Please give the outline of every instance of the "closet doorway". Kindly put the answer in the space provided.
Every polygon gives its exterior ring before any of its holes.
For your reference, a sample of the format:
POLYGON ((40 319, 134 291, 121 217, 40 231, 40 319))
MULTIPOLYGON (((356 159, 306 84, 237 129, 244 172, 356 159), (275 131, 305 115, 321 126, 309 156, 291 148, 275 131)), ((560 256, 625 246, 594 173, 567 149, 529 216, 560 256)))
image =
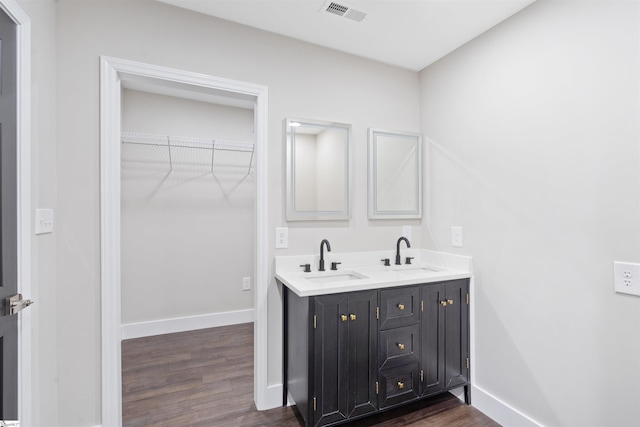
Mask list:
MULTIPOLYGON (((268 132, 267 127, 268 89, 264 86, 115 58, 101 57, 100 61, 101 147, 100 168, 101 182, 101 243, 102 381, 102 424, 115 426, 122 425, 122 397, 120 345, 122 339, 121 320, 121 289, 122 266, 121 217, 121 156, 122 134, 121 122, 123 89, 129 89, 161 95, 211 102, 212 98, 223 97, 252 103, 254 112, 255 149, 253 162, 255 175, 254 252, 253 281, 254 299, 254 398, 256 406, 260 410, 270 407, 273 394, 267 385, 267 331, 268 249, 267 245, 268 205, 267 179, 268 175, 268 132)), ((174 298, 189 298, 176 292, 174 298)))
POLYGON ((218 97, 215 103, 125 88, 122 93, 121 186, 122 339, 129 339, 253 321, 253 281, 255 220, 254 125, 253 103, 218 97))

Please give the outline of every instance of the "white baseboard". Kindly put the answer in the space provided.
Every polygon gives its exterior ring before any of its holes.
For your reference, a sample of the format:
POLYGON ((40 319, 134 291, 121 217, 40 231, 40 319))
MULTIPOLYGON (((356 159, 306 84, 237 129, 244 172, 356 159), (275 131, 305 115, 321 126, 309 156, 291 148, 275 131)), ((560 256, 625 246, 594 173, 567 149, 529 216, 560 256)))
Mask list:
POLYGON ((471 394, 471 405, 501 425, 507 427, 515 426, 520 427, 543 427, 543 424, 537 422, 531 418, 479 387, 472 385, 471 394))
POLYGON ((238 324, 245 323, 249 323, 254 321, 254 309, 244 310, 185 317, 159 320, 121 325, 122 340, 172 333, 238 324))

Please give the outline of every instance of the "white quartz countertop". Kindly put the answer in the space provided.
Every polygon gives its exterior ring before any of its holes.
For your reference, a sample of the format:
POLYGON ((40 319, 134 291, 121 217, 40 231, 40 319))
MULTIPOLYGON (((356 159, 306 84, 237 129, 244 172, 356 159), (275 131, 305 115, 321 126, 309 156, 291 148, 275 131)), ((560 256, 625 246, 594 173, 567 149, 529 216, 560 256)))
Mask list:
POLYGON ((457 255, 422 249, 402 249, 401 254, 402 265, 395 265, 395 251, 380 251, 345 253, 325 252, 325 272, 318 271, 319 255, 281 256, 276 258, 275 273, 277 280, 301 297, 392 287, 416 284, 429 283, 468 278, 472 277, 472 268, 471 257, 457 255), (310 264, 312 272, 304 272, 300 265, 310 264), (337 270, 330 270, 332 262, 340 262, 337 270), (385 266, 382 260, 389 257, 391 265, 385 266), (413 257, 412 264, 405 264, 406 257, 413 257))

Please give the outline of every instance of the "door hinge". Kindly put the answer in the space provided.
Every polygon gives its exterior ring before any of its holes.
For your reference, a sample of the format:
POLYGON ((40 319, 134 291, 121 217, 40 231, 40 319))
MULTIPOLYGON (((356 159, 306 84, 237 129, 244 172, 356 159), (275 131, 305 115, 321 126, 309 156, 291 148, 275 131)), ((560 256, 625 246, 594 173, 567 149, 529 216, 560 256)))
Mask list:
POLYGON ((379 307, 380 306, 376 307, 376 319, 379 319, 379 314, 380 310, 379 307))
POLYGON ((421 310, 423 313, 424 309, 424 300, 421 300, 421 310))
POLYGON ((420 373, 420 380, 421 382, 424 381, 424 370, 421 370, 420 373))
POLYGON ((467 293, 466 296, 466 303, 468 306, 469 302, 469 293, 467 293))
POLYGON ((317 410, 317 406, 316 397, 314 397, 313 400, 313 410, 315 411, 317 410))
POLYGON ((380 394, 379 393, 379 384, 377 381, 375 384, 376 391, 376 395, 380 394))
POLYGON ((466 368, 469 369, 470 365, 470 361, 468 357, 466 359, 466 368))
POLYGON ((315 330, 317 327, 317 317, 318 316, 314 315, 313 320, 313 326, 315 330))

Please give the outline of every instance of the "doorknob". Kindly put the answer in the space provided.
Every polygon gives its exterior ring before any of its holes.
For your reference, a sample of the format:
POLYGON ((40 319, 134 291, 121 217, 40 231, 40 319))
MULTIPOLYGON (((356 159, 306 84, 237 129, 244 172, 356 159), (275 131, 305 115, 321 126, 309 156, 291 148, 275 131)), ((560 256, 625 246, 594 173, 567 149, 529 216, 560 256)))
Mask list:
POLYGON ((5 299, 7 309, 5 314, 9 316, 14 315, 33 304, 33 301, 29 300, 24 300, 21 293, 5 299))

